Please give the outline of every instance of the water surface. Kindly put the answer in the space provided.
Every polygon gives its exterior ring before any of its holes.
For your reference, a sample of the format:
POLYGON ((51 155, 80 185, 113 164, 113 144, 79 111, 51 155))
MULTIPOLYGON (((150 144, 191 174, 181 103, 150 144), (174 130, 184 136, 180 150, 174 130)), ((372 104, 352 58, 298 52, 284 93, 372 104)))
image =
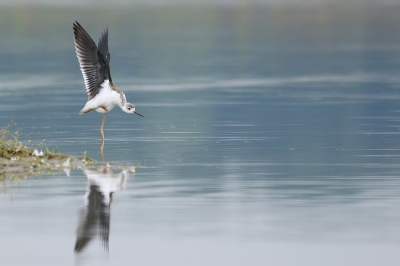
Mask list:
MULTIPOLYGON (((101 162, 99 126, 102 114, 77 115, 87 100, 73 47, 72 22, 77 19, 96 40, 105 25, 110 24, 111 71, 115 82, 144 117, 129 115, 115 109, 108 116, 105 128, 105 156, 114 169, 83 169, 3 183, 0 205, 2 265, 30 264, 41 265, 90 265, 94 263, 114 265, 315 265, 396 265, 399 259, 400 232, 398 207, 400 202, 399 89, 399 51, 394 27, 387 27, 394 19, 390 9, 337 11, 343 18, 323 24, 318 16, 304 22, 301 15, 309 9, 282 11, 284 15, 300 14, 297 23, 264 16, 272 12, 268 9, 188 9, 196 20, 184 23, 188 17, 178 9, 151 8, 138 11, 116 10, 111 22, 103 18, 96 20, 96 12, 89 10, 83 19, 79 11, 52 10, 61 16, 41 16, 44 11, 34 9, 25 23, 2 25, 1 31, 14 34, 6 41, 2 41, 1 55, 8 64, 2 64, 2 85, 0 89, 0 123, 5 126, 12 116, 22 133, 21 138, 35 146, 44 139, 47 145, 74 156, 87 155, 101 162), (104 249, 104 237, 94 237, 77 256, 74 249, 82 222, 90 220, 103 225, 91 227, 94 231, 109 227, 108 254, 104 249), (101 202, 106 198, 107 207, 98 205, 90 213, 89 196, 101 202), (39 28, 52 22, 49 32, 39 28), (382 27, 372 24, 379 17, 382 27), (355 14, 356 22, 347 21, 355 14), (39 17, 36 25, 28 23, 39 17)), ((24 14, 22 8, 9 13, 24 14)))

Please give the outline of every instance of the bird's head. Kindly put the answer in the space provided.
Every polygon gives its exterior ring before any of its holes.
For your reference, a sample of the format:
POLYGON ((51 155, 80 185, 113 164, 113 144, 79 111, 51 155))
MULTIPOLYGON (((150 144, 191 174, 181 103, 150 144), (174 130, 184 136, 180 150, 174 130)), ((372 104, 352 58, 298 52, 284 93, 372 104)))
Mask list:
POLYGON ((122 109, 124 112, 129 113, 133 113, 138 115, 142 117, 144 116, 140 114, 135 111, 135 105, 130 103, 126 103, 124 107, 122 109))

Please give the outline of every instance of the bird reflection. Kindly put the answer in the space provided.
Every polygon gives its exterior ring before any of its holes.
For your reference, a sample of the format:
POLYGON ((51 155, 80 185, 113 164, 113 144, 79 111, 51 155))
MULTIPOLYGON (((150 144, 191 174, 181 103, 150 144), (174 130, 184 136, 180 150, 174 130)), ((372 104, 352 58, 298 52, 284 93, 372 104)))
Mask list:
POLYGON ((107 164, 103 166, 91 167, 82 168, 84 173, 88 179, 88 185, 85 197, 85 207, 81 210, 77 233, 77 237, 75 247, 75 252, 78 253, 82 252, 91 240, 98 235, 100 238, 104 249, 108 252, 109 237, 110 231, 110 208, 113 196, 114 193, 124 189, 127 181, 134 174, 135 168, 128 169, 124 169, 119 173, 114 173, 112 167, 107 164))

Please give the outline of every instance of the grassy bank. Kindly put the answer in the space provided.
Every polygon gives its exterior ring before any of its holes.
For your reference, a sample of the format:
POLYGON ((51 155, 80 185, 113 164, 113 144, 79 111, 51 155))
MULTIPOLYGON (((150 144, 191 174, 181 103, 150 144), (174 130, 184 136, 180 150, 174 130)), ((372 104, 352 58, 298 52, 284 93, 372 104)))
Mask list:
POLYGON ((12 130, 16 125, 11 121, 8 126, 0 128, 0 181, 15 179, 21 179, 43 173, 51 173, 64 171, 68 171, 74 168, 84 165, 92 165, 96 162, 85 155, 78 158, 65 154, 60 153, 55 149, 49 149, 43 142, 33 147, 23 143, 19 139, 20 134, 19 130, 14 131, 12 130))

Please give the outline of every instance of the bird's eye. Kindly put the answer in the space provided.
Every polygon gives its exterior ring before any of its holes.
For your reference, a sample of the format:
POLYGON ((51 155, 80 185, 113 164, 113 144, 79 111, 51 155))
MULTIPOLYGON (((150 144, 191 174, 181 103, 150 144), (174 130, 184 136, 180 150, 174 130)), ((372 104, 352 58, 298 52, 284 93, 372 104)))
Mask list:
POLYGON ((129 107, 126 109, 131 110, 131 108, 129 107))

